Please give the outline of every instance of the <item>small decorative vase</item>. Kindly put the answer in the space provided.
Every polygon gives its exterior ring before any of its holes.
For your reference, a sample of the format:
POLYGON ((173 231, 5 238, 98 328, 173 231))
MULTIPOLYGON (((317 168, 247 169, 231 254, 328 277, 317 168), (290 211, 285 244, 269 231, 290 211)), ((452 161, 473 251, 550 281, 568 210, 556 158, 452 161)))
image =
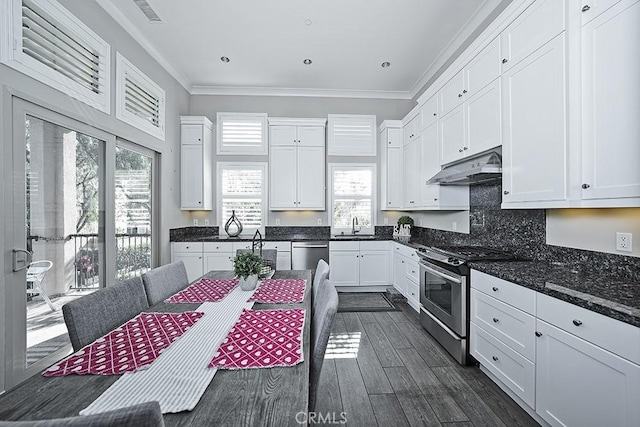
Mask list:
POLYGON ((258 275, 254 274, 249 276, 245 278, 239 277, 239 284, 242 290, 245 291, 250 291, 255 289, 257 285, 258 279, 258 275))
POLYGON ((237 217, 234 210, 232 210, 232 214, 225 224, 224 229, 227 234, 231 237, 237 237, 243 231, 243 227, 240 221, 237 217))

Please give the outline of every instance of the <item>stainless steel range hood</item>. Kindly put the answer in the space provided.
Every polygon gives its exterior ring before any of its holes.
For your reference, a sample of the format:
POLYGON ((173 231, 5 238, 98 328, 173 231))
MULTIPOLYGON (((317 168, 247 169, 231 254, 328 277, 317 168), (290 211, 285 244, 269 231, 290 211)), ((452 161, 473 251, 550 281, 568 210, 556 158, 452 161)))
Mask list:
POLYGON ((427 184, 460 185, 476 184, 501 179, 502 168, 501 165, 501 147, 499 147, 470 158, 446 166, 437 174, 427 181, 427 184))

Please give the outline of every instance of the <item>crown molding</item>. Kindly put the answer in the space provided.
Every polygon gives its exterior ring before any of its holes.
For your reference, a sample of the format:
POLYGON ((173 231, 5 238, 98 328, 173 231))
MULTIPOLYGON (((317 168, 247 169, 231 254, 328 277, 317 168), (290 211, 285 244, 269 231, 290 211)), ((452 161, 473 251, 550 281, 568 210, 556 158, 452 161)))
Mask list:
POLYGON ((318 97, 341 98, 393 99, 406 100, 414 98, 409 91, 387 91, 365 90, 316 89, 312 88, 247 87, 200 86, 192 86, 191 95, 218 95, 241 96, 276 96, 299 97, 318 97))
POLYGON ((153 45, 143 34, 112 2, 112 0, 95 0, 129 35, 133 37, 136 42, 154 59, 158 62, 160 66, 176 80, 186 91, 190 93, 193 85, 187 76, 181 71, 172 65, 153 45))

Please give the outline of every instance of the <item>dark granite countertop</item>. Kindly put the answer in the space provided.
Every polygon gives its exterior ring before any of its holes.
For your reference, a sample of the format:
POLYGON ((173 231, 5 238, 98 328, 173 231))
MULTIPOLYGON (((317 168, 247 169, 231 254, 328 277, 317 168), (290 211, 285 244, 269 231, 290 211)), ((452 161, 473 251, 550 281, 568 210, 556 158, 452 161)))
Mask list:
POLYGON ((469 264, 471 268, 528 288, 635 326, 640 327, 640 284, 629 281, 619 280, 614 277, 585 270, 577 269, 572 266, 539 261, 497 261, 495 262, 473 262, 469 264))

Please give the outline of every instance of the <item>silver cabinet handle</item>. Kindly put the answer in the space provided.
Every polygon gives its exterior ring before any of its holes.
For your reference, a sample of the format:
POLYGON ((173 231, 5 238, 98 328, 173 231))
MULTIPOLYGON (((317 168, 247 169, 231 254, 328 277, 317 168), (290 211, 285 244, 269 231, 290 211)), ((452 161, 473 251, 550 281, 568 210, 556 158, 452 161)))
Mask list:
POLYGON ((492 286, 492 289, 495 293, 496 292, 500 289, 499 288, 494 286, 493 288, 492 286))
POLYGON ((502 63, 505 64, 508 62, 508 59, 504 58, 503 60, 502 58, 502 63))
POLYGON ((462 153, 463 151, 463 149, 459 149, 459 152, 462 153))
POLYGON ((458 94, 458 97, 461 98, 462 96, 462 94, 458 94))
POLYGON ((586 6, 583 6, 581 10, 583 11, 581 12, 585 12, 589 10, 590 10, 590 6, 588 5, 584 5, 586 6))
POLYGON ((586 189, 590 188, 590 185, 586 183, 585 183, 581 185, 582 189, 586 189))
POLYGON ((467 91, 465 88, 463 91, 463 94, 466 94, 467 92, 467 91))
POLYGON ((496 356, 492 356, 492 358, 494 361, 498 361, 500 359, 496 356))
POLYGON ((437 112, 436 114, 434 111, 433 116, 437 116, 437 112))
POLYGON ((541 337, 543 334, 541 332, 537 331, 535 333, 536 337, 541 337))
POLYGON ((466 147, 463 147, 463 150, 468 150, 468 147, 464 146, 466 147))
POLYGON ((498 323, 499 321, 499 319, 495 317, 492 319, 494 323, 498 323))
POLYGON ((509 191, 508 190, 504 190, 503 193, 504 195, 508 195, 509 193, 509 191))
POLYGON ((581 326, 583 322, 577 319, 575 319, 571 322, 576 326, 581 326))

